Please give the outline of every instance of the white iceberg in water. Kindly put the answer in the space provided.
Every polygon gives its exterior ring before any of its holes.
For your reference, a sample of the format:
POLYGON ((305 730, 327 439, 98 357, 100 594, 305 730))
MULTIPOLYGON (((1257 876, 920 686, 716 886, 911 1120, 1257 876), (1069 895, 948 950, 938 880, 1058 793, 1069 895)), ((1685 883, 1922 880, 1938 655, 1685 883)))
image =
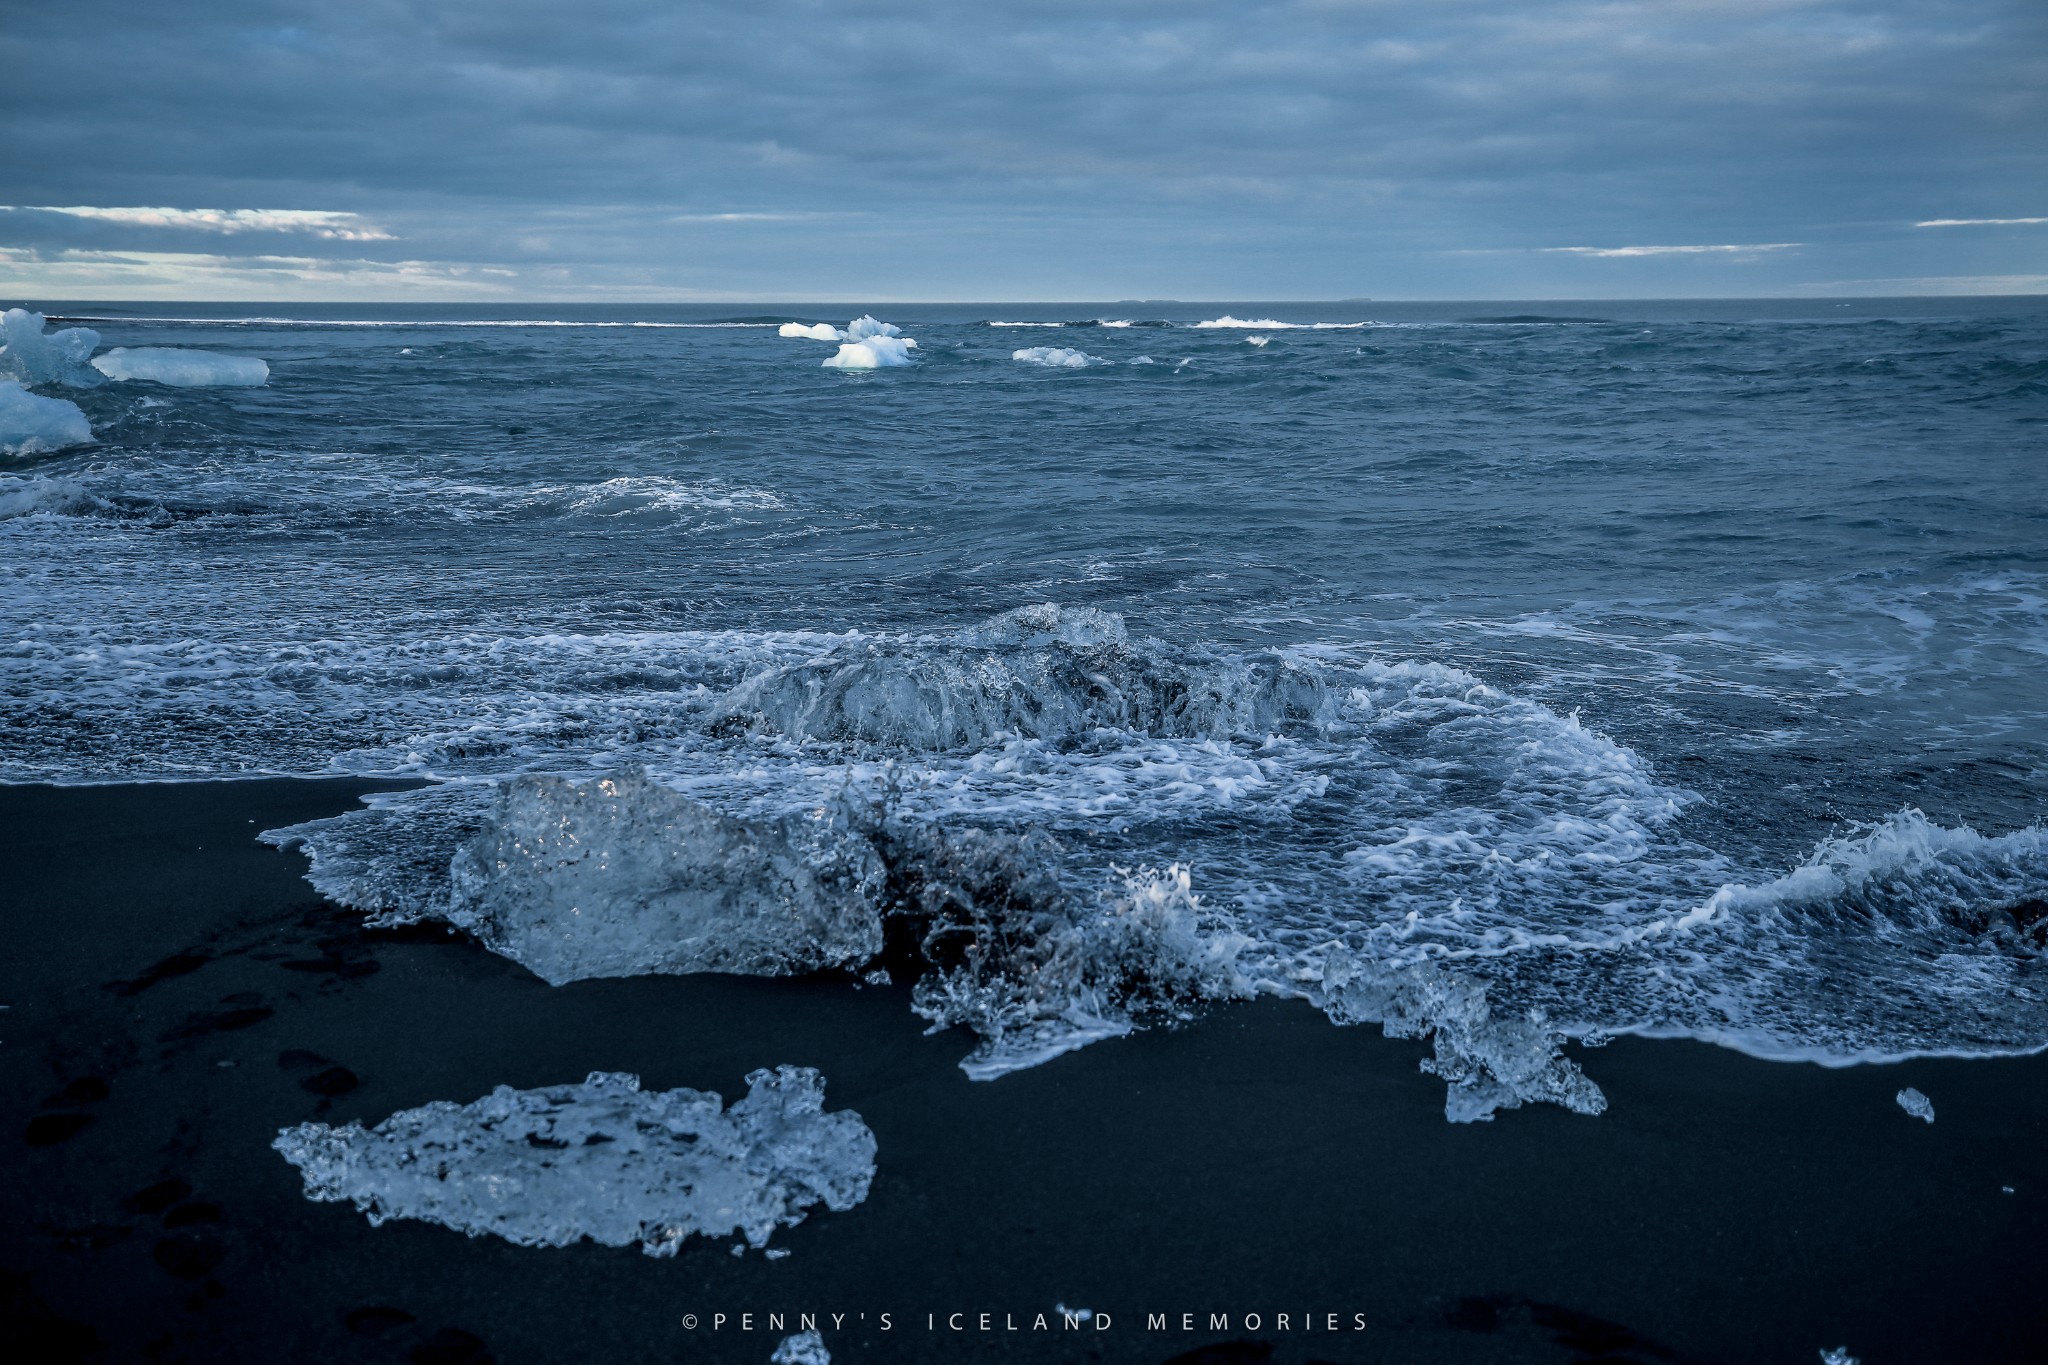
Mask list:
POLYGON ((74 402, 29 393, 22 384, 13 380, 0 380, 0 451, 10 455, 45 453, 88 442, 93 439, 91 426, 81 409, 74 402))
POLYGON ((909 365, 912 359, 909 353, 911 342, 893 337, 877 336, 842 344, 836 354, 823 362, 824 367, 846 369, 871 369, 909 365))
POLYGON ((1041 346, 1014 350, 1011 357, 1015 361, 1057 368, 1082 368, 1094 365, 1112 363, 1102 358, 1093 356, 1077 349, 1041 346))
POLYGON ((1935 1121, 1935 1111, 1931 1101, 1925 1094, 1912 1087, 1908 1087, 1900 1090, 1895 1097, 1896 1103, 1909 1115, 1930 1124, 1935 1121))
POLYGON ((146 380, 176 387, 257 386, 265 384, 270 374, 266 361, 256 357, 221 354, 184 348, 143 347, 114 349, 92 359, 91 366, 111 379, 125 381, 146 380))
POLYGON ((876 1138, 855 1111, 823 1111, 823 1080, 814 1069, 785 1066, 751 1073, 748 1094, 727 1109, 718 1093, 683 1089, 646 1093, 632 1074, 593 1072, 584 1083, 521 1091, 505 1086, 466 1106, 442 1100, 392 1115, 372 1128, 307 1123, 282 1130, 272 1146, 301 1171, 310 1200, 354 1203, 376 1226, 393 1217, 430 1221, 476 1236, 489 1232, 523 1246, 568 1246, 584 1238, 612 1247, 639 1244, 648 1255, 671 1256, 689 1236, 738 1236, 760 1248, 778 1226, 795 1226, 818 1203, 842 1212, 864 1201, 875 1172, 876 1138))
POLYGON ((824 367, 862 370, 910 365, 913 359, 909 352, 917 347, 916 340, 902 336, 900 328, 866 314, 849 323, 842 332, 821 323, 809 329, 797 324, 785 324, 780 330, 780 335, 809 337, 820 340, 838 340, 842 342, 836 354, 822 362, 824 367))
POLYGON ((822 341, 837 341, 841 339, 841 334, 838 329, 827 323, 807 324, 790 322, 779 325, 778 336, 785 338, 798 338, 822 341))

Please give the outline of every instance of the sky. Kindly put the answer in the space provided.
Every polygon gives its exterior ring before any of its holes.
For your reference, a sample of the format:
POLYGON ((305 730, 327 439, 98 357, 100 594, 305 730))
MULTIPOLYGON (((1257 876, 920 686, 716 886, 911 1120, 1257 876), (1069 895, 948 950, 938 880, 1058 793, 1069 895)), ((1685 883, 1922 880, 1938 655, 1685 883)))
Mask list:
POLYGON ((2048 293, 2048 5, 2039 0, 1429 0, 1158 0, 758 0, 709 4, 680 0, 321 0, 0 0, 0 299, 777 301, 1750 297, 2048 293))

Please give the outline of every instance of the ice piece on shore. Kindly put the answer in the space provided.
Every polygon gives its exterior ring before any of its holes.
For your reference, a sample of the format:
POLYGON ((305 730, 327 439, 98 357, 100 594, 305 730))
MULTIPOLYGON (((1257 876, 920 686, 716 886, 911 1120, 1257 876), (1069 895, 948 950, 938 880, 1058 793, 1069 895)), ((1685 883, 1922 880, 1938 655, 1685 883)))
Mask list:
POLYGON ((1912 1087, 1907 1087, 1900 1090, 1895 1097, 1896 1103, 1909 1115, 1920 1119, 1929 1124, 1935 1121, 1935 1111, 1930 1099, 1923 1093, 1912 1087))
POLYGON ((94 387, 104 380, 86 363, 99 342, 99 334, 91 329, 75 328, 45 333, 45 316, 15 307, 0 315, 0 338, 5 344, 0 349, 0 377, 10 377, 27 386, 55 382, 72 387, 94 387))
POLYGON ((1011 357, 1015 361, 1057 368, 1083 368, 1095 365, 1112 363, 1102 358, 1093 356, 1077 349, 1039 346, 1014 350, 1011 357))
POLYGON ((797 338, 824 341, 838 341, 842 339, 842 333, 838 329, 827 323, 807 324, 791 322, 781 324, 778 329, 778 336, 785 338, 797 338))
POLYGON ((786 1337, 778 1344, 770 1358, 770 1365, 830 1365, 831 1357, 818 1331, 808 1330, 786 1337))
POLYGON ((1456 1124, 1491 1120, 1496 1111, 1538 1101, 1553 1103, 1581 1114, 1596 1115, 1606 1110, 1606 1100, 1599 1087, 1559 1051, 1564 1039, 1541 1019, 1503 1016, 1491 1009, 1483 985, 1425 962, 1406 967, 1354 961, 1341 952, 1332 952, 1324 966, 1321 1005, 1336 1023, 1379 1022, 1388 1037, 1433 1037, 1435 1056, 1421 1065, 1447 1082, 1445 1117, 1456 1124))
POLYGON ((20 382, 0 378, 0 451, 10 455, 48 453, 93 440, 91 424, 77 404, 64 399, 46 397, 28 392, 20 382))
POLYGON ((594 977, 709 971, 782 976, 837 966, 858 966, 880 951, 882 938, 877 901, 883 870, 871 844, 819 816, 774 823, 737 819, 656 783, 641 773, 623 772, 577 784, 556 776, 522 776, 504 785, 490 823, 455 854, 450 871, 449 921, 554 984, 594 977))
POLYGON ((222 354, 186 348, 142 347, 116 348, 92 359, 91 366, 109 378, 122 381, 147 380, 175 387, 261 386, 267 382, 270 369, 265 361, 256 357, 222 354))
POLYGON ((394 1114, 372 1128, 307 1123, 284 1129, 272 1144, 304 1177, 307 1198, 352 1203, 376 1226, 393 1217, 431 1221, 476 1236, 489 1232, 524 1246, 566 1246, 585 1238, 612 1247, 638 1243, 649 1256, 672 1256, 689 1236, 738 1236, 760 1248, 778 1226, 795 1226, 818 1203, 842 1212, 864 1200, 875 1172, 875 1137, 855 1111, 823 1111, 823 1080, 814 1069, 786 1066, 751 1073, 748 1094, 727 1109, 717 1093, 692 1090, 641 1091, 637 1076, 594 1072, 583 1083, 521 1091, 504 1085, 469 1105, 440 1101, 394 1114))

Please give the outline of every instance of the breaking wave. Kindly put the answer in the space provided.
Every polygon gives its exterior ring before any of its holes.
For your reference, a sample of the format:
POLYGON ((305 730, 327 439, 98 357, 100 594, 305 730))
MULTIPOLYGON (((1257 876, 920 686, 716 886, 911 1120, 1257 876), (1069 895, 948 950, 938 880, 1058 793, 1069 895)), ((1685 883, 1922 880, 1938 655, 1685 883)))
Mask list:
POLYGON ((1531 1101, 1597 1114, 1606 1101, 1569 1049, 1620 1033, 1699 1037, 1762 1055, 1842 1064, 1935 1052, 2028 1051, 2048 1043, 2040 976, 2048 930, 2048 835, 2036 828, 1990 838, 1909 812, 1830 841, 1785 876, 1752 878, 1683 833, 1692 794, 1662 781, 1633 751, 1547 708, 1441 664, 1311 648, 1246 653, 1133 637, 1114 613, 1047 605, 1016 610, 945 637, 824 637, 762 648, 734 681, 689 702, 644 764, 574 779, 543 773, 376 797, 366 810, 265 836, 307 848, 322 892, 386 919, 443 918, 552 981, 643 972, 891 972, 934 1027, 966 1027, 978 1040, 962 1066, 983 1080, 1132 1029, 1187 1020, 1209 1003, 1265 993, 1305 999, 1340 1023, 1377 1022, 1395 1036, 1430 1037, 1450 1119, 1468 1122, 1531 1101))

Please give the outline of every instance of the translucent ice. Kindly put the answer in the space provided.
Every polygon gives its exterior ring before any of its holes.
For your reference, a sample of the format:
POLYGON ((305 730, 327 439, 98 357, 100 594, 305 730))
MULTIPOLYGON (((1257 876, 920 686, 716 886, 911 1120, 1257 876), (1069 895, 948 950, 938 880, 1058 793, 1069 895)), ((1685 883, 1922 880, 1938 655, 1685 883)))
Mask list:
POLYGON ((1093 365, 1112 363, 1099 357, 1095 357, 1077 349, 1041 346, 1019 349, 1012 352, 1012 360, 1056 368, 1083 368, 1093 365))
POLYGON ((29 393, 22 384, 13 380, 0 379, 0 451, 10 455, 46 453, 93 440, 91 427, 82 410, 72 401, 29 393))
POLYGON ((138 348, 116 348, 92 359, 93 367, 109 378, 125 381, 146 380, 176 387, 259 386, 266 383, 270 373, 266 362, 256 357, 229 355, 182 348, 142 347, 138 348))
POLYGON ((1912 1087, 1907 1087, 1900 1090, 1895 1097, 1896 1103, 1909 1115, 1920 1119, 1929 1124, 1935 1121, 1935 1111, 1930 1099, 1923 1093, 1912 1087))
POLYGON ((778 1344, 770 1358, 770 1365, 830 1365, 830 1354, 818 1332, 811 1329, 786 1337, 778 1344))
POLYGON ((1322 1007, 1336 1023, 1378 1022, 1389 1037, 1433 1037, 1435 1056, 1422 1066, 1448 1082, 1445 1112, 1451 1122, 1489 1121, 1497 1110, 1537 1101, 1554 1103, 1579 1113, 1597 1115, 1607 1107, 1603 1093, 1575 1064, 1559 1054, 1564 1037, 1539 1018, 1504 1016, 1491 1009, 1482 985, 1425 962, 1399 969, 1382 963, 1356 962, 1335 951, 1324 967, 1322 1007))
POLYGON ((794 1226, 818 1203, 842 1212, 864 1200, 875 1171, 876 1139, 856 1112, 823 1112, 823 1081, 813 1069, 785 1066, 750 1074, 748 1094, 726 1110, 719 1094, 686 1089, 645 1093, 634 1075, 596 1072, 583 1083, 521 1091, 503 1086, 467 1106, 441 1101, 394 1114, 372 1128, 307 1123, 282 1130, 272 1146, 303 1173, 307 1198, 352 1203, 378 1225, 391 1218, 421 1219, 477 1235, 493 1233, 522 1246, 566 1246, 585 1238, 611 1247, 639 1244, 648 1255, 672 1256, 689 1236, 739 1236, 759 1248, 778 1226, 794 1226))
POLYGON ((73 387, 91 387, 103 381, 86 363, 100 340, 97 332, 80 327, 45 333, 45 317, 16 307, 0 315, 0 338, 6 343, 0 350, 0 377, 10 377, 28 386, 57 382, 73 387))
POLYGON ((490 823, 454 856, 448 920, 552 983, 595 977, 709 971, 775 976, 859 964, 880 952, 881 926, 874 899, 882 870, 871 845, 822 821, 772 823, 737 819, 655 783, 640 773, 620 773, 577 784, 552 776, 527 776, 506 783, 490 823))

